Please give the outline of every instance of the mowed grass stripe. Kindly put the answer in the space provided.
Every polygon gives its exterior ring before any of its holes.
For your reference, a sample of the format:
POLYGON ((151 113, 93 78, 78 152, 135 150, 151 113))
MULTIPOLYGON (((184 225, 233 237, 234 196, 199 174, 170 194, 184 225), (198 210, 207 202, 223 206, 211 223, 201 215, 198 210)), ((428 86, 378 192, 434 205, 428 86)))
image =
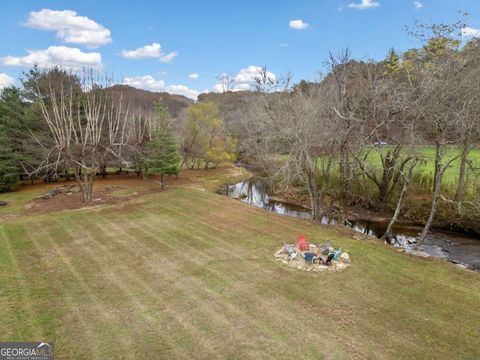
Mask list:
POLYGON ((71 355, 99 358, 113 354, 120 355, 122 346, 115 345, 115 339, 122 334, 122 327, 112 321, 115 308, 107 305, 100 300, 99 296, 114 298, 109 291, 113 287, 108 283, 99 284, 99 268, 95 263, 94 258, 85 255, 85 249, 89 246, 76 246, 71 235, 73 229, 67 226, 62 222, 55 222, 47 230, 43 225, 32 226, 31 238, 38 244, 42 243, 44 249, 48 249, 57 254, 54 275, 51 280, 58 291, 62 301, 59 306, 64 308, 60 328, 56 336, 65 333, 73 336, 69 338, 60 337, 63 341, 57 342, 57 347, 61 353, 71 349, 75 352, 71 355), (108 330, 114 326, 115 331, 108 330), (78 338, 84 339, 78 343, 78 338), (77 346, 70 346, 73 342, 77 346), (82 336, 78 332, 83 332, 82 336))
MULTIPOLYGON (((158 302, 162 303, 172 316, 177 317, 177 322, 190 333, 192 345, 201 353, 201 348, 211 356, 215 355, 214 346, 199 330, 190 323, 189 318, 190 309, 184 307, 183 303, 175 301, 181 298, 189 299, 189 305, 192 305, 192 300, 195 300, 190 288, 183 286, 176 286, 182 281, 181 277, 175 274, 181 273, 181 269, 174 263, 170 261, 168 256, 162 256, 163 252, 159 253, 155 246, 158 241, 156 237, 147 232, 143 232, 136 228, 133 223, 127 223, 127 228, 134 230, 135 237, 130 236, 126 241, 124 235, 115 239, 107 239, 115 242, 122 247, 122 252, 131 255, 123 258, 126 262, 130 258, 141 258, 143 267, 141 272, 131 272, 129 275, 133 284, 141 286, 140 296, 145 291, 158 302), (159 282, 165 289, 157 289, 150 285, 159 282), (148 274, 153 277, 150 279, 145 279, 142 275, 148 274), (179 305, 183 308, 173 309, 179 305), (153 269, 157 270, 152 273, 153 269)), ((203 309, 207 314, 203 317, 208 320, 215 316, 215 313, 207 308, 203 309)), ((107 231, 112 224, 103 224, 94 231, 107 231)), ((166 334, 172 338, 171 332, 166 334)))
MULTIPOLYGON (((287 241, 296 242, 296 236, 289 237, 283 235, 282 231, 276 232, 272 232, 273 227, 277 230, 283 230, 291 233, 292 226, 285 225, 280 221, 275 221, 276 217, 283 217, 280 215, 272 214, 272 219, 266 220, 264 216, 264 210, 260 209, 256 209, 246 204, 214 194, 205 194, 205 196, 198 196, 200 192, 195 191, 196 201, 192 204, 188 204, 188 199, 184 196, 187 194, 182 193, 170 201, 165 201, 157 204, 157 211, 162 212, 163 210, 174 213, 186 219, 185 226, 199 229, 195 231, 213 231, 222 232, 225 236, 220 239, 221 245, 230 246, 232 242, 223 241, 232 237, 238 238, 242 240, 242 249, 247 244, 249 249, 263 247, 264 243, 258 242, 258 237, 263 237, 268 236, 281 241, 280 245, 287 241), (215 206, 215 199, 219 203, 215 206), (270 226, 262 226, 267 224, 270 226)), ((308 228, 307 222, 301 222, 308 228)), ((277 247, 279 243, 275 241, 277 247)))
MULTIPOLYGON (((171 352, 177 359, 180 355, 185 358, 189 357, 182 345, 193 342, 196 338, 184 336, 183 343, 176 343, 172 338, 171 333, 185 333, 184 326, 185 322, 180 313, 171 310, 166 303, 162 302, 162 295, 166 293, 166 289, 154 288, 137 275, 145 270, 137 271, 136 266, 142 256, 137 241, 129 240, 127 244, 119 242, 123 236, 113 237, 93 222, 88 222, 88 228, 83 233, 94 245, 86 250, 86 256, 97 258, 96 254, 101 254, 97 262, 102 274, 108 283, 113 283, 117 289, 118 295, 127 300, 127 304, 119 303, 119 311, 127 321, 123 324, 128 331, 123 338, 129 339, 129 350, 140 349, 148 343, 158 351, 165 355, 171 352), (138 321, 138 314, 143 321, 138 321)), ((204 344, 198 344, 200 348, 204 344)))
MULTIPOLYGON (((191 214, 197 214, 193 220, 201 219, 206 226, 213 221, 211 219, 211 210, 215 215, 215 226, 223 228, 227 235, 233 232, 242 235, 244 230, 248 230, 253 235, 259 232, 275 240, 275 246, 278 247, 278 239, 282 243, 289 242, 294 243, 298 234, 303 233, 310 236, 310 240, 318 243, 326 239, 338 237, 338 231, 332 226, 328 225, 314 225, 308 221, 296 219, 283 215, 270 213, 269 216, 264 216, 266 210, 253 207, 238 200, 234 200, 227 197, 206 192, 195 191, 190 194, 196 201, 193 202, 194 206, 188 206, 190 196, 188 192, 176 197, 174 201, 169 203, 181 205, 185 209, 191 210, 196 209, 191 214), (320 237, 318 230, 319 226, 323 229, 320 237), (292 222, 299 226, 292 228, 292 222), (288 221, 281 221, 287 217, 288 221), (205 201, 210 206, 206 206, 205 201), (209 211, 204 211, 205 207, 209 211)), ((248 242, 252 237, 242 236, 248 242)), ((250 241, 254 244, 259 244, 255 241, 250 241)), ((347 230, 346 233, 354 233, 347 230)))
MULTIPOLYGON (((112 273, 121 267, 122 256, 117 264, 108 261, 103 264, 99 259, 104 258, 105 254, 88 233, 84 227, 77 228, 75 222, 68 224, 70 235, 75 234, 79 236, 67 236, 71 241, 66 241, 65 246, 72 248, 72 253, 69 258, 79 262, 88 264, 88 269, 81 269, 88 277, 88 283, 96 289, 102 298, 86 301, 93 307, 104 307, 106 311, 94 311, 92 315, 87 314, 90 319, 87 328, 89 333, 93 332, 95 338, 101 340, 98 347, 111 356, 115 354, 124 359, 124 354, 131 354, 126 358, 135 358, 135 347, 142 347, 142 342, 147 340, 152 350, 157 345, 157 350, 161 350, 164 355, 173 348, 182 349, 181 344, 172 344, 170 347, 158 340, 162 338, 154 337, 151 330, 155 328, 151 323, 150 310, 146 307, 153 304, 148 302, 144 305, 137 300, 138 294, 133 290, 125 290, 126 286, 121 285, 112 273), (76 250, 72 243, 76 240, 80 240, 87 245, 76 250), (131 328, 138 333, 134 339, 130 339, 126 330, 131 328), (116 351, 110 351, 109 347, 114 347, 116 351), (101 316, 109 315, 105 320, 101 316), (148 321, 139 321, 143 319, 148 321)), ((82 296, 78 296, 74 306, 81 308, 86 304, 82 296)), ((128 279, 121 279, 126 284, 136 284, 128 279)), ((81 220, 81 224, 88 224, 88 220, 81 220)), ((87 294, 92 291, 86 289, 81 289, 87 294)), ((174 359, 180 352, 176 349, 174 359)), ((98 356, 103 358, 105 353, 98 356)), ((107 236, 106 241, 111 239, 107 236)))
POLYGON ((27 248, 27 241, 25 237, 25 232, 23 227, 14 227, 6 225, 0 225, 0 261, 1 259, 0 296, 2 306, 0 310, 0 326, 5 329, 1 337, 6 341, 18 338, 32 338, 41 337, 43 332, 41 327, 38 323, 38 317, 36 316, 32 300, 32 294, 30 290, 31 285, 23 268, 23 260, 19 257, 28 256, 27 254, 16 254, 16 248, 23 250, 27 248))

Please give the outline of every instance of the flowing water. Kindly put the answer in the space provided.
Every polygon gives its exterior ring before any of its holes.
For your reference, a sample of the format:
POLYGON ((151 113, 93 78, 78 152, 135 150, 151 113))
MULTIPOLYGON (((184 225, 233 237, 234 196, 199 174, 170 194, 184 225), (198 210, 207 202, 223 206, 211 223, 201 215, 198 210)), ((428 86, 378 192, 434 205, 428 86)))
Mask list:
MULTIPOLYGON (((393 230, 397 241, 395 246, 402 247, 408 252, 418 252, 425 253, 430 256, 442 258, 480 272, 480 238, 476 236, 454 232, 433 230, 422 245, 417 244, 417 238, 423 227, 411 225, 396 225, 393 230)), ((274 201, 269 195, 269 190, 265 181, 258 177, 254 177, 249 180, 232 185, 225 189, 227 195, 252 205, 280 214, 305 219, 311 219, 310 210, 306 208, 286 202, 274 201)), ((372 221, 357 220, 350 222, 349 227, 364 234, 380 238, 386 230, 388 223, 372 221)), ((321 221, 324 224, 337 224, 337 219, 324 216, 321 221)))

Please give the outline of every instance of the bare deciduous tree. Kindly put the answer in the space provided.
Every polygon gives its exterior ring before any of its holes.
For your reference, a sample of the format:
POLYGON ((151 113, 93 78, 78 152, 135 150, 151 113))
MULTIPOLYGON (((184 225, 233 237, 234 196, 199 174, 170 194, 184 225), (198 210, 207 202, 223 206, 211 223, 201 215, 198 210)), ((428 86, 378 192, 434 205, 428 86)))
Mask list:
POLYGON ((334 146, 334 137, 324 108, 323 95, 320 88, 313 88, 308 91, 295 90, 290 92, 288 88, 290 76, 286 77, 280 81, 276 82, 269 78, 267 68, 261 68, 257 80, 258 100, 252 108, 245 130, 249 134, 247 147, 255 157, 273 177, 280 175, 282 180, 287 184, 294 182, 300 182, 308 191, 313 221, 320 221, 324 212, 323 201, 329 179, 331 164, 332 146, 334 146), (321 186, 317 185, 320 180, 321 186))
POLYGON ((45 160, 42 166, 51 168, 55 173, 60 169, 73 172, 74 176, 81 191, 84 203, 92 201, 93 185, 93 180, 103 164, 110 158, 126 161, 123 151, 125 147, 132 145, 133 132, 136 128, 129 113, 129 107, 124 105, 122 96, 114 97, 105 89, 109 84, 109 79, 90 71, 85 71, 82 77, 64 72, 63 76, 49 77, 47 69, 41 76, 35 78, 37 86, 37 99, 41 107, 43 118, 48 127, 50 135, 50 147, 45 146, 45 160), (46 82, 40 87, 40 81, 46 82), (79 81, 71 81, 72 77, 79 81))
POLYGON ((236 76, 225 73, 221 73, 216 75, 217 83, 220 87, 222 92, 227 92, 232 91, 234 87, 236 82, 235 77, 236 76))

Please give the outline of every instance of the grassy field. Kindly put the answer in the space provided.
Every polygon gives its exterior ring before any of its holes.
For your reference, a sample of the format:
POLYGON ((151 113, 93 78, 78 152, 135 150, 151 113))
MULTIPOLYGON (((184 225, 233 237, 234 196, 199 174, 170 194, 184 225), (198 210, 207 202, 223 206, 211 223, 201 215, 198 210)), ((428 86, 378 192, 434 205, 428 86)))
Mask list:
MULTIPOLYGON (((435 148, 432 146, 423 146, 418 150, 420 157, 425 161, 418 165, 415 171, 416 174, 428 178, 433 179, 434 175, 435 159, 435 148)), ((457 183, 459 174, 460 160, 457 159, 452 162, 450 167, 445 172, 443 182, 446 188, 451 188, 453 192, 457 183)), ((476 174, 478 177, 480 166, 480 148, 473 148, 469 154, 469 159, 472 163, 473 167, 477 169, 476 174)), ((373 166, 381 169, 380 155, 375 151, 371 151, 369 155, 369 160, 373 166)), ((475 178, 475 174, 469 166, 467 172, 470 187, 475 186, 474 182, 478 182, 479 178, 475 178)), ((459 149, 452 148, 447 151, 445 158, 447 160, 461 154, 459 149)), ((386 146, 381 150, 386 150, 390 147, 386 146)))
POLYGON ((0 218, 0 341, 56 341, 57 359, 342 359, 363 358, 388 359, 480 359, 480 274, 460 269, 445 261, 418 258, 401 253, 374 240, 355 240, 349 231, 329 226, 318 226, 305 221, 268 213, 210 191, 220 175, 208 172, 204 179, 171 181, 169 191, 151 193, 110 204, 106 203, 85 209, 24 213, 22 208, 40 188, 32 189, 2 196, 11 202, 11 217, 6 209, 0 218), (314 243, 333 238, 335 246, 343 246, 350 253, 353 265, 344 272, 323 274, 302 273, 282 266, 273 259, 273 252, 285 242, 293 242, 300 232, 314 243))

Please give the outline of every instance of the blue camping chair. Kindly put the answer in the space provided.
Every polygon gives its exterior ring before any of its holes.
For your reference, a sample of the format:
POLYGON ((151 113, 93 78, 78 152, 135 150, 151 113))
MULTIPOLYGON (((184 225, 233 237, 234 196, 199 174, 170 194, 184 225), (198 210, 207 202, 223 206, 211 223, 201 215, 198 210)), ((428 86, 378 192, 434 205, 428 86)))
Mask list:
POLYGON ((317 258, 317 256, 312 252, 305 252, 303 255, 305 262, 313 264, 317 258))

